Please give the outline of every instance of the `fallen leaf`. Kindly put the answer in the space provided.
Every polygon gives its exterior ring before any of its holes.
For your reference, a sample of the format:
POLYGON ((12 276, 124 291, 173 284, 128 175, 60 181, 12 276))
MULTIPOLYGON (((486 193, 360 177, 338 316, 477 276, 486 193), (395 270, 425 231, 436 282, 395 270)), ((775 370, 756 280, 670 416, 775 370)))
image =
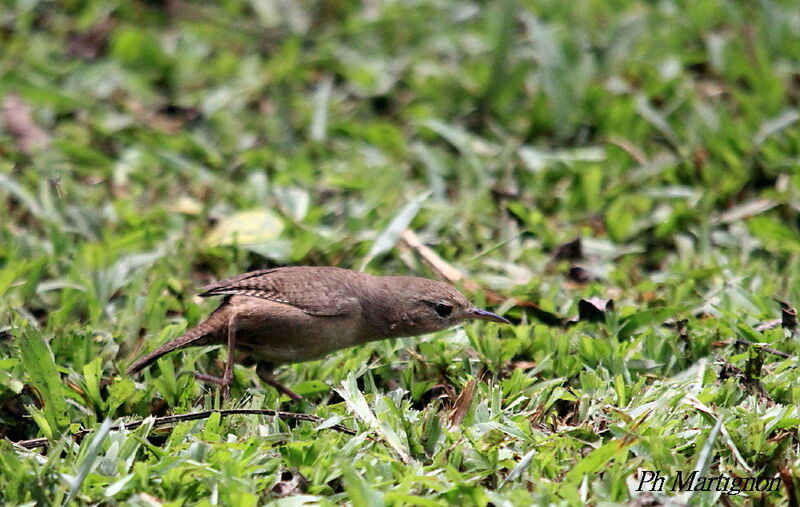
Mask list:
POLYGON ((95 59, 106 46, 109 34, 114 26, 114 20, 107 18, 83 32, 73 32, 68 35, 67 46, 67 54, 73 56, 85 59, 95 59))
POLYGON ((578 304, 578 320, 593 322, 604 321, 606 312, 613 311, 614 307, 613 300, 594 297, 586 299, 581 299, 578 304))
POLYGON ((788 469, 783 466, 779 466, 778 470, 786 491, 787 501, 787 505, 790 507, 797 507, 799 498, 797 493, 793 474, 788 469))
POLYGON ((5 96, 3 103, 3 122, 5 129, 13 139, 18 150, 26 155, 30 155, 35 152, 47 147, 49 143, 49 136, 33 121, 28 105, 24 103, 18 95, 14 94, 10 94, 5 96))
POLYGON ((781 308, 781 324, 782 328, 787 329, 794 332, 797 327, 797 313, 796 309, 786 302, 778 300, 776 300, 779 304, 781 308))
POLYGON ((782 319, 772 319, 755 326, 755 330, 760 332, 775 328, 782 323, 782 319))
POLYGON ((473 378, 466 383, 459 395, 449 416, 449 422, 448 426, 452 429, 459 425, 463 420, 469 406, 473 398, 477 381, 473 378))
POLYGON ((281 238, 281 234, 284 230, 284 225, 280 217, 267 209, 255 209, 235 213, 221 219, 214 229, 208 233, 204 240, 206 247, 229 246, 238 246, 277 261, 286 261, 291 253, 291 245, 288 240, 281 238))
POLYGON ((203 206, 201 202, 192 197, 184 195, 180 197, 169 206, 168 209, 173 212, 196 216, 202 212, 203 206))
POLYGON ((297 495, 304 492, 308 482, 306 478, 302 476, 299 472, 286 470, 281 473, 280 480, 271 488, 271 492, 280 498, 297 495))
POLYGON ((711 224, 730 224, 741 220, 747 218, 759 215, 773 208, 779 204, 776 201, 763 198, 758 198, 743 203, 733 207, 718 215, 711 217, 711 224))
POLYGON ((593 275, 590 271, 582 267, 578 266, 572 266, 569 270, 568 274, 568 278, 572 281, 582 284, 597 280, 597 277, 593 275))
POLYGON ((580 260, 583 256, 581 238, 576 238, 558 246, 553 254, 553 260, 580 260))

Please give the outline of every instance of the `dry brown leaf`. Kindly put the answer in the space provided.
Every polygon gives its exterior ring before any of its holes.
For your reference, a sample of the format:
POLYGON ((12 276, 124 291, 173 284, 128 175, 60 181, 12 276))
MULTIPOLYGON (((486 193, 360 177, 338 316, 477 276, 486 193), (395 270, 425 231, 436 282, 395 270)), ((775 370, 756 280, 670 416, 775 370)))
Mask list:
POLYGON ((476 379, 472 378, 466 383, 455 402, 454 406, 450 413, 448 427, 452 429, 458 426, 462 422, 472 400, 477 383, 476 379))
POLYGON ((280 480, 271 488, 271 492, 278 497, 281 498, 292 496, 304 493, 308 482, 306 478, 297 471, 284 470, 280 476, 280 480))
POLYGON ((796 309, 786 302, 778 300, 776 300, 779 304, 781 308, 781 324, 782 328, 787 329, 794 332, 797 327, 797 313, 796 309))
POLYGON ((552 256, 554 260, 578 260, 583 258, 583 251, 581 239, 579 237, 558 246, 552 256))
POLYGON ((35 124, 31 115, 29 106, 16 94, 10 94, 5 96, 3 103, 3 124, 5 129, 13 139, 16 147, 21 152, 28 155, 47 147, 49 143, 49 137, 39 126, 35 124))
POLYGON ((581 299, 578 304, 578 320, 594 322, 605 320, 605 314, 608 312, 613 311, 614 307, 613 299, 603 299, 596 297, 585 299, 581 299))
POLYGON ((73 56, 85 59, 92 59, 97 58, 106 45, 109 34, 114 27, 114 22, 111 18, 107 18, 83 32, 73 32, 68 36, 67 45, 67 54, 73 56))

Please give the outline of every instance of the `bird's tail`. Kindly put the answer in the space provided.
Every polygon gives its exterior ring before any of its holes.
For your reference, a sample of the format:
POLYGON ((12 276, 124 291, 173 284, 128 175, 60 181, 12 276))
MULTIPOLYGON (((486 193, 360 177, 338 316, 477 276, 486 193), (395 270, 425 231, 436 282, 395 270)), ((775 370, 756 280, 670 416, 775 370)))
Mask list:
POLYGON ((226 305, 222 305, 198 325, 188 330, 181 336, 168 342, 157 349, 139 359, 130 366, 127 371, 128 375, 133 374, 147 367, 164 355, 170 352, 190 346, 197 346, 214 342, 217 337, 221 335, 221 331, 226 328, 228 321, 228 313, 226 305))

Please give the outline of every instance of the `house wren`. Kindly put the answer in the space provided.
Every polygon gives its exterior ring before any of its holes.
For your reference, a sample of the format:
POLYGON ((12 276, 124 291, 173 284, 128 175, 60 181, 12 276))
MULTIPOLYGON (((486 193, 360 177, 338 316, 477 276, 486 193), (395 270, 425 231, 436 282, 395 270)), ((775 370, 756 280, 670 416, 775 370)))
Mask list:
POLYGON ((277 365, 315 360, 333 351, 381 339, 414 336, 445 329, 466 320, 479 319, 509 324, 504 318, 473 306, 454 288, 444 283, 423 278, 403 276, 374 276, 341 268, 300 266, 269 269, 245 273, 205 287, 200 297, 225 296, 221 305, 202 322, 182 335, 136 361, 128 370, 129 374, 140 371, 168 352, 191 346, 227 344, 227 356, 223 377, 195 373, 196 378, 219 385, 225 398, 232 378, 234 348, 241 350, 257 361, 257 373, 262 380, 296 401, 300 397, 274 379, 273 368, 277 365))

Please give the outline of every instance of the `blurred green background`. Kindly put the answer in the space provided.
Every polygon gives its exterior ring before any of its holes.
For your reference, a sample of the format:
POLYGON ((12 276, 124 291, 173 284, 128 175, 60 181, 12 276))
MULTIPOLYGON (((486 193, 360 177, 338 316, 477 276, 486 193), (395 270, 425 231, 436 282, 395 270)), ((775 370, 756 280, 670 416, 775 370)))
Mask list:
MULTIPOLYGON (((800 391, 791 305, 799 300, 800 219, 800 8, 795 1, 380 1, 16 1, 0 5, 0 296, 0 436, 0 499, 5 503, 276 504, 509 505, 663 501, 668 493, 636 493, 636 470, 692 471, 741 476, 786 474, 779 492, 723 496, 731 504, 790 502, 796 482, 800 391), (398 235, 406 228, 475 283, 510 300, 494 306, 520 323, 514 327, 474 324, 426 338, 373 344, 281 370, 280 380, 308 394, 303 404, 287 404, 259 383, 251 366, 237 366, 233 397, 223 407, 276 408, 311 413, 356 429, 356 437, 303 423, 251 416, 179 424, 169 433, 146 429, 109 433, 102 420, 190 412, 219 405, 214 391, 178 371, 217 371, 222 354, 213 347, 184 351, 133 380, 122 373, 136 355, 182 333, 216 305, 192 296, 204 283, 251 269, 290 264, 336 265, 381 274, 436 275, 398 235), (49 453, 24 452, 7 442, 40 436, 52 438, 49 453), (58 435, 86 427, 101 431, 77 444, 58 435), (592 319, 578 308, 591 297, 613 300, 613 310, 595 299, 592 319), (574 326, 552 326, 540 320, 543 311, 574 326), (782 327, 776 298, 788 303, 782 327), (534 314, 512 298, 540 307, 534 314), (747 343, 766 343, 777 355, 747 343)), ((721 499, 720 492, 677 493, 680 501, 709 506, 721 499)), ((469 285, 469 297, 479 305, 493 298, 469 285)))

